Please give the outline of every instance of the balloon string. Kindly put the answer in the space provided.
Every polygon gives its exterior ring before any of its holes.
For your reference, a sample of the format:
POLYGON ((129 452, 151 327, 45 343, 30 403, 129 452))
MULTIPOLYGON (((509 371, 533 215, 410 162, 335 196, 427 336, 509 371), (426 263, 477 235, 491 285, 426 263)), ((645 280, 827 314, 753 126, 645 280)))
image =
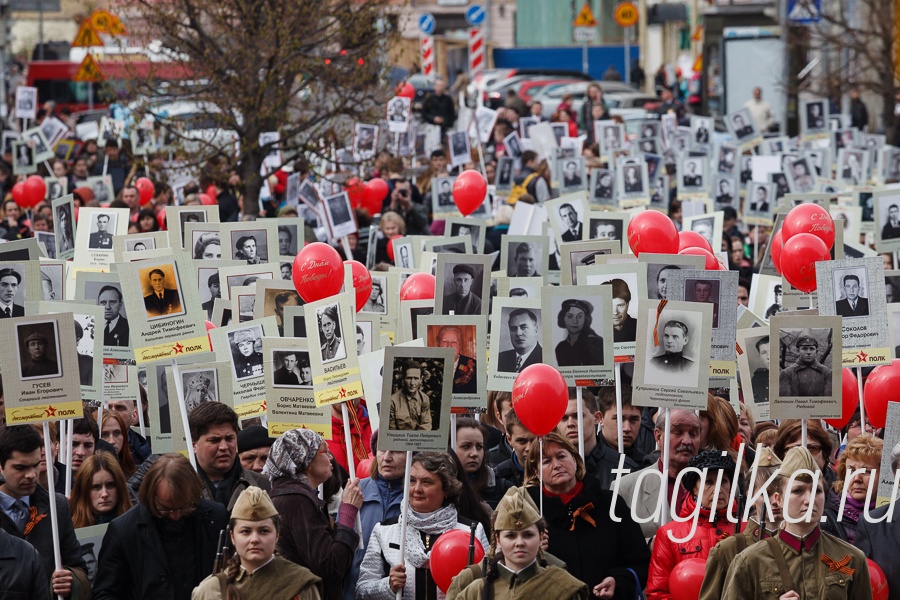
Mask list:
POLYGON ((661 300, 657 308, 656 320, 653 333, 654 341, 654 346, 657 347, 659 346, 658 331, 660 317, 662 312, 664 308, 667 303, 667 300, 661 300))

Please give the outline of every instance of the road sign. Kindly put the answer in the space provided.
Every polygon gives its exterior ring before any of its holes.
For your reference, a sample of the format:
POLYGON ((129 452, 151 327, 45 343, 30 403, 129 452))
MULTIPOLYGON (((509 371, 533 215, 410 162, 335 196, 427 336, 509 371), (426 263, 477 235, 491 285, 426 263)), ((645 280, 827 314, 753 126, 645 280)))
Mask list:
POLYGON ((436 28, 436 20, 433 14, 426 12, 419 17, 418 24, 419 29, 422 34, 430 37, 434 32, 436 28))
POLYGON ((486 13, 482 5, 471 5, 466 11, 465 16, 467 23, 474 27, 481 25, 486 20, 486 13))
POLYGON ((420 45, 421 67, 422 73, 425 75, 432 75, 434 71, 434 44, 432 36, 426 36, 421 39, 420 45))
POLYGON ((577 43, 590 43, 595 41, 597 34, 597 27, 574 27, 574 41, 577 43))
POLYGON ((483 73, 485 65, 484 66, 485 53, 483 31, 480 27, 469 28, 468 46, 469 68, 469 74, 472 79, 483 73))
POLYGON ((83 19, 83 21, 71 45, 74 47, 84 47, 103 46, 103 43, 90 18, 83 19))
POLYGON ((573 27, 578 28, 596 28, 598 24, 590 6, 589 2, 585 2, 573 23, 573 27))
POLYGON ((79 66, 78 70, 73 78, 73 81, 80 82, 93 82, 95 83, 102 82, 105 78, 102 72, 91 54, 87 54, 79 66))
POLYGON ((638 8, 631 2, 626 1, 617 5, 614 12, 614 18, 618 25, 622 27, 630 27, 636 24, 638 20, 638 8))

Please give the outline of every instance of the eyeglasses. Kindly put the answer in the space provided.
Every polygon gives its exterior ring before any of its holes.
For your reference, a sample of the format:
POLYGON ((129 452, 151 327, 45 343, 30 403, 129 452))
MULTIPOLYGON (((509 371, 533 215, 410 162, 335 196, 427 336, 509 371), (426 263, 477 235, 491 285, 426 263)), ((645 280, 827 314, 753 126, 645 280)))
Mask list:
POLYGON ((195 511, 197 507, 197 503, 192 503, 186 507, 178 508, 168 508, 156 503, 156 510, 161 516, 165 516, 173 514, 178 513, 184 516, 188 515, 195 511))
MULTIPOLYGON (((823 449, 821 445, 815 444, 807 444, 806 449, 813 455, 820 455, 823 449)), ((792 448, 801 446, 801 444, 796 444, 786 448, 786 450, 790 450, 792 448)))

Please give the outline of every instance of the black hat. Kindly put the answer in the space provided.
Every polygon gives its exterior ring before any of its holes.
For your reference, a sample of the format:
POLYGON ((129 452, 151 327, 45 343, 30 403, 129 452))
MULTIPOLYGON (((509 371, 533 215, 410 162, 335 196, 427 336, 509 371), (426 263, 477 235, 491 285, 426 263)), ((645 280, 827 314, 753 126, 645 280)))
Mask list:
POLYGON ((562 313, 568 312, 569 308, 574 307, 578 308, 587 314, 592 314, 593 308, 592 304, 584 300, 578 299, 568 299, 563 301, 561 309, 562 313))
MULTIPOLYGON (((708 469, 708 471, 723 470, 723 477, 727 478, 730 483, 732 480, 735 468, 735 463, 727 454, 723 456, 721 450, 707 450, 699 453, 689 461, 688 466, 701 470, 708 469)), ((682 484, 685 489, 692 492, 700 476, 698 472, 688 471, 683 475, 682 484)))
POLYGON ((242 453, 246 451, 264 447, 271 447, 275 439, 268 436, 268 432, 265 427, 258 425, 252 425, 241 430, 238 434, 237 443, 238 441, 238 452, 242 453))
POLYGON ((454 275, 458 274, 463 273, 469 274, 474 280, 475 276, 475 272, 474 268, 470 265, 463 263, 454 265, 452 273, 453 272, 454 275))

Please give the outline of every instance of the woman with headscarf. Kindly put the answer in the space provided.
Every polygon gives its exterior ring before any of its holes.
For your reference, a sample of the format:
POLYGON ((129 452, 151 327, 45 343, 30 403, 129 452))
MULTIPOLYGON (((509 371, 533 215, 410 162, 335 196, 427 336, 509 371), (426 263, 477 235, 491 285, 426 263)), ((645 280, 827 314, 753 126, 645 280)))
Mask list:
POLYGON ((280 533, 282 521, 269 496, 261 488, 250 486, 241 493, 233 509, 229 525, 230 539, 235 551, 222 572, 211 575, 201 582, 192 592, 192 600, 320 600, 321 579, 308 570, 274 554, 280 533))
POLYGON ((207 402, 213 402, 217 401, 215 396, 210 390, 211 381, 209 377, 203 373, 196 373, 187 381, 187 385, 185 391, 185 402, 188 413, 201 404, 207 402))
MULTIPOLYGON (((401 563, 399 550, 403 526, 399 520, 387 520, 375 526, 361 567, 356 593, 359 600, 392 600, 401 589, 403 600, 445 599, 445 594, 438 589, 430 571, 430 550, 441 535, 455 528, 469 532, 471 521, 458 515, 456 505, 461 486, 457 478, 456 462, 446 453, 423 452, 414 455, 409 475, 410 485, 405 561, 401 563)), ((482 524, 477 524, 475 534, 484 549, 488 547, 488 541, 482 524)))
POLYGON ((593 305, 585 300, 577 299, 568 299, 563 301, 561 308, 557 316, 557 326, 567 332, 567 338, 558 343, 555 349, 557 364, 562 367, 603 365, 604 361, 603 338, 592 329, 592 319, 593 305))
POLYGON ((355 550, 359 542, 359 536, 353 527, 363 499, 358 480, 349 480, 344 490, 336 523, 331 520, 325 502, 319 498, 317 488, 331 477, 333 469, 330 452, 326 443, 317 433, 307 429, 294 429, 284 433, 273 444, 263 472, 273 481, 270 496, 283 521, 283 533, 278 543, 278 551, 284 558, 307 568, 322 579, 324 600, 340 600, 344 577, 349 572, 355 550))

